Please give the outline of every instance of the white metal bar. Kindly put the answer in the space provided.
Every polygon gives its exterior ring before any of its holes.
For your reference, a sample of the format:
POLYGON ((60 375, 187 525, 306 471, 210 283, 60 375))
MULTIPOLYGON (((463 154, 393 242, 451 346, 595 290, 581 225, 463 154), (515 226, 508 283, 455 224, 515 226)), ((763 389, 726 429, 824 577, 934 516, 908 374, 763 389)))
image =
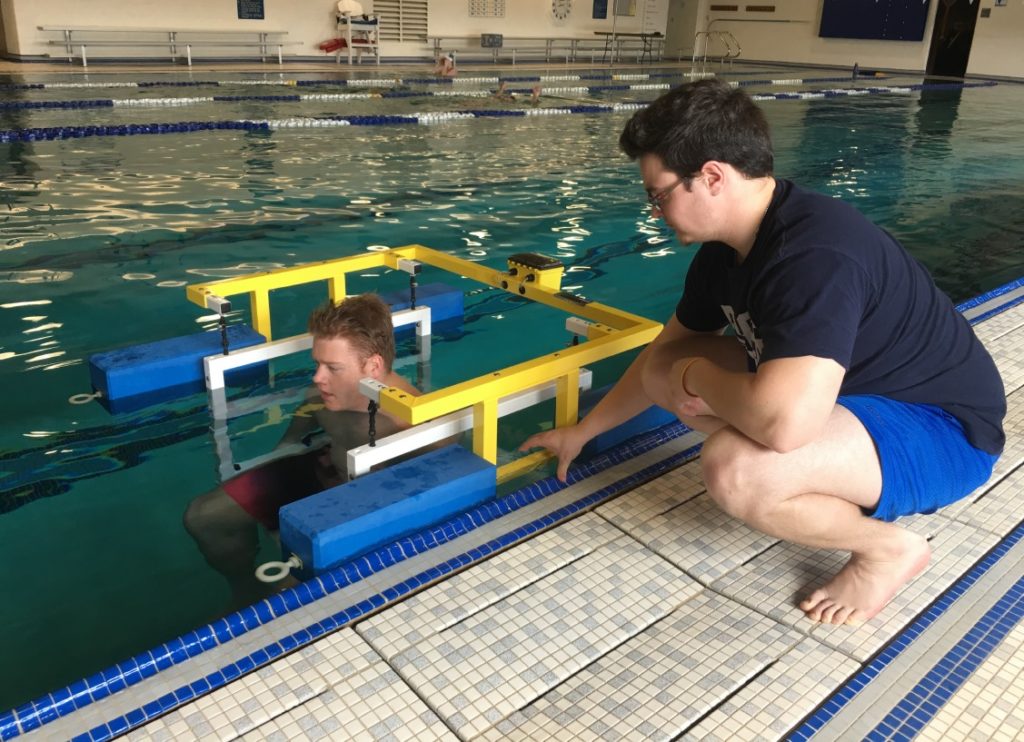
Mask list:
POLYGON ((267 343, 236 351, 227 355, 212 355, 204 358, 204 366, 207 386, 210 390, 221 389, 225 386, 224 373, 229 370, 261 361, 270 360, 274 358, 312 348, 312 336, 306 334, 267 343))
POLYGON ((432 334, 432 324, 430 306, 422 306, 414 309, 410 309, 400 310, 392 313, 392 324, 396 328, 412 324, 417 324, 417 336, 428 336, 432 334))
MULTIPOLYGON (((381 439, 373 446, 365 445, 349 450, 347 454, 347 468, 350 479, 365 474, 375 466, 471 429, 473 421, 472 409, 463 409, 381 439)), ((552 381, 505 397, 498 402, 498 418, 502 417, 555 397, 556 391, 556 382, 552 381)), ((581 367, 579 375, 579 385, 582 390, 590 389, 592 382, 592 371, 581 367)))
POLYGON ((83 68, 88 66, 86 51, 86 45, 82 44, 80 48, 81 54, 82 64, 83 68))

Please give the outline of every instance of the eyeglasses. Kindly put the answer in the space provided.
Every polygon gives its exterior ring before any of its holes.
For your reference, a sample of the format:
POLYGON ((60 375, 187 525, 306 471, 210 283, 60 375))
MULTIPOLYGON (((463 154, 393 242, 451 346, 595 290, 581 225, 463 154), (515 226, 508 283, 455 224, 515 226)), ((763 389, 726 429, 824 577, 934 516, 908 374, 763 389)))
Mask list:
POLYGON ((685 178, 679 178, 675 183, 659 192, 647 195, 647 201, 650 207, 661 211, 663 203, 672 192, 680 185, 685 182, 685 178))

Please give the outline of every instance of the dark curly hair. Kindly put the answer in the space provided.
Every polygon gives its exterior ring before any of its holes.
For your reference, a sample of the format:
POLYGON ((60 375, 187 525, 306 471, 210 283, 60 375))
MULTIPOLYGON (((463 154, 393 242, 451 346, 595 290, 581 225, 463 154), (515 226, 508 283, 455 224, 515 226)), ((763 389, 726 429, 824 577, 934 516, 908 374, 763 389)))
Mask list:
POLYGON ((769 128, 762 111, 746 93, 721 81, 708 79, 682 85, 661 96, 649 106, 633 115, 624 128, 619 141, 620 147, 632 160, 649 153, 658 155, 666 167, 688 182, 707 161, 714 160, 729 164, 748 177, 763 177, 773 174, 773 155, 769 128))

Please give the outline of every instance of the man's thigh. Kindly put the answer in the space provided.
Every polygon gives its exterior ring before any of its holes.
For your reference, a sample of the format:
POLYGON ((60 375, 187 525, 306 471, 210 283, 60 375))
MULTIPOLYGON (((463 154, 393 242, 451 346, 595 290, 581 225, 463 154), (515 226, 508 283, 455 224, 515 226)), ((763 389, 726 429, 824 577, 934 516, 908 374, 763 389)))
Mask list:
POLYGON ((836 404, 820 438, 798 449, 784 453, 776 452, 750 439, 732 427, 723 428, 708 438, 703 455, 716 465, 741 467, 742 480, 758 490, 758 497, 786 498, 805 493, 825 494, 841 498, 869 510, 875 507, 881 495, 882 483, 881 465, 873 440, 859 420, 846 408, 836 404))

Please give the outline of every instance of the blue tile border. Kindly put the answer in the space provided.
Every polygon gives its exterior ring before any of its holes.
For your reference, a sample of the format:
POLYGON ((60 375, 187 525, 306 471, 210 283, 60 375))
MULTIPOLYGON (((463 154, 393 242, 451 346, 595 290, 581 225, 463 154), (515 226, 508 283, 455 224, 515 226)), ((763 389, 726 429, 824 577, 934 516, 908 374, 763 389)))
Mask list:
MULTIPOLYGON (((968 300, 956 305, 956 309, 961 312, 973 308, 1012 291, 1024 285, 1024 277, 1022 277, 968 300)), ((1005 310, 1019 303, 1017 299, 997 307, 984 315, 986 318, 1005 310)), ((982 317, 972 319, 972 325, 982 321, 982 317)))
MULTIPOLYGON (((970 324, 976 325, 988 319, 1009 309, 1024 303, 1024 294, 1010 299, 990 309, 986 310, 969 320, 970 324)), ((1009 292, 1024 286, 1024 278, 996 289, 999 293, 989 297, 986 301, 990 301, 1009 292)), ((964 303, 972 305, 959 310, 962 312, 974 307, 984 305, 983 301, 970 300, 964 303)), ((958 309, 963 305, 959 305, 958 309)))
MULTIPOLYGON (((407 559, 430 550, 618 464, 648 452, 691 431, 678 421, 634 438, 616 448, 570 468, 565 485, 551 476, 475 509, 427 531, 408 536, 313 579, 151 650, 0 716, 0 740, 11 739, 80 708, 124 688, 241 635, 258 626, 407 559)), ((293 634, 284 637, 196 681, 75 738, 105 740, 134 727, 221 686, 291 650, 307 644, 424 585, 464 567, 552 525, 669 470, 698 455, 699 444, 658 461, 545 516, 450 559, 293 634)))
POLYGON ((882 720, 872 733, 879 732, 883 725, 892 729, 892 737, 910 739, 921 731, 940 709, 1024 617, 1024 577, 1021 577, 977 623, 882 720))
MULTIPOLYGON (((802 742, 809 739, 829 721, 886 667, 893 663, 902 652, 973 586, 980 578, 1016 544, 1024 538, 1024 523, 1021 523, 983 558, 936 599, 932 604, 898 635, 870 662, 854 675, 803 722, 789 733, 785 739, 795 742, 802 742)), ((927 682, 934 683, 937 676, 934 668, 926 677, 927 682)), ((954 648, 936 667, 948 662, 948 656, 964 650, 954 648)), ((961 641, 966 640, 984 621, 984 617, 961 641)), ((967 676, 959 677, 958 687, 967 676)), ((1006 595, 1018 589, 1016 584, 1006 595)), ((918 687, 926 687, 923 680, 918 687)), ((995 647, 990 644, 988 652, 995 647)), ((877 728, 874 733, 881 734, 877 728)))

